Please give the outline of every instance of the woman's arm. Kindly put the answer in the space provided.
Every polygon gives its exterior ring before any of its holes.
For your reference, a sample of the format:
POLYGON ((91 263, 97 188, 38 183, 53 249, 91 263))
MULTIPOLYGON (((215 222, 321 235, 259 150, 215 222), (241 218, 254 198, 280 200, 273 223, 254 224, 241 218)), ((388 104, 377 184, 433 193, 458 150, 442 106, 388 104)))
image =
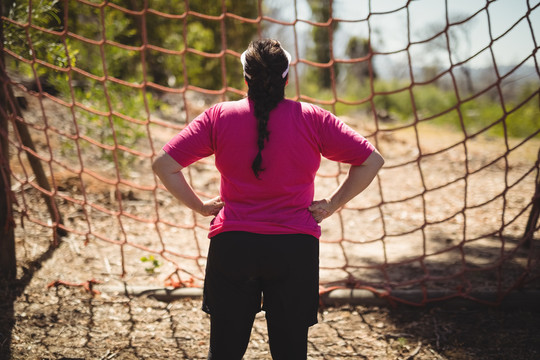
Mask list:
POLYGON ((186 180, 182 172, 183 167, 179 164, 169 155, 165 151, 161 150, 157 157, 152 164, 152 169, 161 180, 168 191, 178 200, 191 209, 204 216, 214 216, 220 211, 224 204, 219 196, 213 199, 203 202, 197 195, 186 180))
POLYGON ((372 181, 384 163, 384 159, 376 149, 364 162, 362 165, 350 167, 347 177, 338 187, 330 197, 322 200, 314 201, 308 209, 312 214, 315 220, 319 223, 324 219, 331 215, 353 198, 365 190, 372 181))

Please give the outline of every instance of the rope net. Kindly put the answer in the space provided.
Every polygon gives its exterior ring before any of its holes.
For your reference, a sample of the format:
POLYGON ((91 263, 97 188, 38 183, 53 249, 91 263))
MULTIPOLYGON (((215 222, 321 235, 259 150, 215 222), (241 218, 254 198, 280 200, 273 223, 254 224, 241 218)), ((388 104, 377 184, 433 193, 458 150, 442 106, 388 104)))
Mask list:
MULTIPOLYGON (((538 45, 540 9, 538 1, 520 1, 520 14, 503 22, 496 14, 503 1, 482 1, 466 14, 444 1, 438 2, 433 23, 419 27, 423 1, 392 2, 392 9, 368 0, 352 8, 341 1, 299 2, 260 1, 255 5, 242 1, 113 1, 68 0, 6 2, 2 18, 4 69, 2 87, 8 96, 0 111, 10 126, 1 135, 9 144, 13 206, 19 261, 34 258, 62 236, 68 254, 57 276, 68 281, 98 280, 111 281, 121 275, 128 282, 150 285, 201 286, 204 276, 209 218, 202 218, 176 202, 151 172, 151 162, 163 144, 207 107, 216 102, 246 96, 239 56, 252 38, 277 37, 293 56, 286 97, 318 104, 334 112, 371 141, 385 157, 386 165, 367 190, 322 224, 321 253, 321 292, 340 287, 368 289, 394 300, 419 304, 457 296, 496 304, 512 289, 539 285, 539 255, 537 237, 540 126, 538 45), (510 43, 521 43, 521 50, 512 54, 512 66, 503 61, 510 43), (396 295, 399 290, 419 292, 421 297, 413 301, 396 295), (472 41, 471 29, 484 35, 482 44, 472 41), (485 290, 494 295, 488 299, 477 295, 485 290)), ((204 198, 218 194, 219 176, 210 157, 185 169, 191 185, 204 198)), ((328 196, 343 178, 348 168, 324 160, 316 180, 316 198, 328 196)))

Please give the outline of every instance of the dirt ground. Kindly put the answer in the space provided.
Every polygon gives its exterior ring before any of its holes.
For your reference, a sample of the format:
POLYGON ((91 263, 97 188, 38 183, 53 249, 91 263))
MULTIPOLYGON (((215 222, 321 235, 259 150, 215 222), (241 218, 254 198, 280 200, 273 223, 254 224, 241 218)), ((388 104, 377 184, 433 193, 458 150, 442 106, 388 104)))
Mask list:
MULTIPOLYGON (((81 192, 82 180, 52 161, 51 166, 60 198, 59 208, 72 232, 61 240, 58 247, 51 246, 52 231, 38 222, 47 223, 49 217, 43 199, 29 183, 34 181, 20 152, 12 167, 21 182, 14 181, 13 189, 18 201, 15 208, 17 254, 19 263, 17 282, 0 284, 0 359, 205 359, 208 348, 209 320, 202 311, 200 297, 163 302, 147 296, 132 296, 105 291, 96 295, 80 286, 48 286, 59 280, 80 284, 94 279, 108 285, 139 284, 163 286, 165 278, 180 262, 188 273, 201 274, 207 244, 205 229, 194 225, 189 229, 173 226, 177 223, 198 224, 202 221, 176 203, 162 190, 144 190, 156 183, 151 174, 132 170, 126 177, 143 188, 113 188, 88 176, 81 192), (148 273, 140 259, 149 253, 144 249, 160 249, 172 262, 162 260, 155 274, 148 273), (134 220, 125 214, 144 216, 147 222, 134 220), (123 213, 112 217, 120 199, 123 213), (160 222, 153 220, 159 214, 160 222)), ((537 235, 529 249, 521 241, 528 212, 522 210, 531 199, 535 172, 527 173, 536 159, 539 142, 536 138, 523 145, 510 144, 513 150, 504 159, 493 161, 506 150, 498 141, 470 139, 460 145, 463 135, 418 125, 419 142, 409 128, 372 137, 387 159, 386 167, 370 191, 324 225, 321 253, 323 280, 350 275, 363 280, 365 285, 409 285, 413 288, 450 289, 455 292, 467 285, 477 290, 504 291, 523 285, 526 290, 540 290, 538 255, 540 245, 537 235), (498 195, 506 184, 514 185, 502 196, 498 195), (422 188, 431 190, 422 196, 414 195, 422 188), (377 208, 383 193, 386 204, 377 208), (415 162, 420 154, 433 154, 415 162), (465 202, 470 206, 466 211, 460 212, 465 202), (466 170, 466 181, 459 180, 466 170)), ((525 359, 538 359, 540 355, 540 307, 494 308, 487 306, 458 307, 439 302, 427 307, 353 305, 321 306, 318 324, 310 330, 309 359, 525 359)), ((48 140, 54 145, 51 155, 63 166, 71 161, 58 144, 61 133, 47 127, 49 139, 42 138, 40 118, 27 112, 24 119, 35 125, 32 135, 38 144, 38 152, 46 154, 48 140)), ((262 312, 257 318, 245 359, 270 359, 264 317, 262 312)), ((204 163, 190 174, 196 187, 206 193, 215 192, 216 176, 204 163)), ((324 163, 317 187, 322 193, 335 185, 340 169, 324 163)), ((69 114, 54 104, 45 103, 51 126, 69 128, 69 114)), ((89 151, 81 161, 85 168, 110 174, 112 168, 95 163, 97 156, 89 151)), ((157 144, 170 136, 170 130, 160 132, 153 128, 152 133, 157 144)), ((35 98, 29 97, 30 107, 38 108, 35 98)), ((137 163, 137 168, 148 168, 148 158, 145 165, 137 163)))
MULTIPOLYGON (((81 288, 63 286, 47 288, 47 279, 38 269, 26 287, 21 283, 8 289, 1 287, 0 344, 1 359, 27 360, 124 359, 205 359, 208 348, 209 322, 207 315, 200 310, 201 298, 187 298, 170 302, 163 302, 147 297, 134 297, 110 294, 92 295, 81 288)), ((318 324, 311 328, 309 340, 309 359, 333 360, 346 359, 408 359, 425 360, 432 359, 517 360, 538 359, 540 355, 540 311, 508 310, 493 308, 459 308, 440 306, 428 308, 357 306, 321 307, 318 324)), ((264 316, 261 312, 257 317, 245 360, 270 359, 264 316)))

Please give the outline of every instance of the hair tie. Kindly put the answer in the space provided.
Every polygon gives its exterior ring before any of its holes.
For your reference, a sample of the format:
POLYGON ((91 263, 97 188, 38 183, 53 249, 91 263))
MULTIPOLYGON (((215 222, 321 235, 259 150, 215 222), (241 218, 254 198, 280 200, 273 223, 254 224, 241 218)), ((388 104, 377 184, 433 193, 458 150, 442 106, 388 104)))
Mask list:
MULTIPOLYGON (((247 50, 245 50, 241 55, 240 59, 243 67, 243 75, 249 79, 253 78, 245 71, 246 63, 246 56, 247 50)), ((287 52, 282 46, 281 48, 286 56, 288 61, 287 67, 283 73, 282 74, 282 78, 286 77, 289 71, 289 66, 292 58, 289 52, 287 52)))

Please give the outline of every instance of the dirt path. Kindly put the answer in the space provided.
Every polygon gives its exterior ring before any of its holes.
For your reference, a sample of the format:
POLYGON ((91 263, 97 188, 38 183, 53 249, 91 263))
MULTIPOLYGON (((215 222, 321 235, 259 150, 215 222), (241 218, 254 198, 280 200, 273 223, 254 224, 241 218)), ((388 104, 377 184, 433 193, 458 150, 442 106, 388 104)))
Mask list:
MULTIPOLYGON (((161 358, 205 359, 208 346, 208 320, 200 308, 200 299, 185 299, 166 303, 144 297, 131 297, 107 293, 93 297, 81 288, 63 286, 48 288, 49 283, 59 280, 81 283, 95 279, 108 285, 137 284, 163 286, 165 278, 181 264, 183 271, 201 279, 207 244, 204 222, 173 201, 166 192, 110 185, 85 173, 80 177, 55 162, 50 163, 59 195, 59 206, 67 224, 73 231, 55 248, 51 248, 52 231, 44 225, 50 220, 42 198, 33 186, 31 172, 25 171, 24 155, 13 158, 13 168, 17 178, 13 188, 18 200, 15 211, 19 280, 17 284, 0 284, 0 351, 3 359, 153 359, 161 358), (151 249, 166 256, 152 275, 140 258, 150 253, 144 249, 151 249), (141 216, 146 221, 137 221, 131 215, 141 216), (110 216, 121 208, 123 214, 110 216), (154 221, 158 213, 161 222, 154 221)), ((330 281, 351 276, 367 285, 459 290, 466 288, 508 290, 524 279, 526 289, 540 289, 538 258, 539 244, 535 239, 531 249, 524 248, 521 239, 528 212, 522 210, 531 200, 535 173, 527 174, 535 160, 540 142, 537 138, 520 147, 511 141, 509 151, 504 142, 491 139, 468 139, 464 144, 462 135, 423 126, 419 142, 412 128, 383 134, 375 140, 388 161, 379 181, 339 214, 325 222, 321 250, 322 278, 330 281)), ((495 310, 487 307, 470 309, 426 308, 413 309, 401 306, 396 309, 361 306, 321 308, 319 325, 312 328, 309 347, 310 359, 537 359, 540 355, 540 312, 495 310)), ((264 316, 257 317, 246 359, 269 359, 264 316)), ((216 191, 216 174, 209 164, 202 163, 192 169, 191 177, 198 190, 209 193, 216 191)), ((155 178, 148 172, 150 159, 142 158, 122 177, 143 187, 155 185, 155 178)), ((342 169, 324 162, 316 188, 322 196, 336 185, 336 177, 342 169)), ((82 159, 84 167, 111 177, 115 170, 96 161, 98 155, 90 150, 82 159)), ((67 164, 75 160, 61 146, 61 136, 49 129, 50 141, 54 144, 53 155, 67 164)), ((38 125, 33 131, 40 154, 48 153, 38 125)), ((70 119, 59 112, 50 122, 59 128, 70 119)), ((152 130, 156 145, 171 134, 152 130)), ((29 122, 39 125, 41 119, 28 116, 29 122)), ((362 124, 350 120, 350 124, 362 130, 362 124)))
MULTIPOLYGON (((5 303, 10 297, 3 288, 0 321, 0 359, 28 360, 57 359, 207 359, 209 320, 200 309, 201 300, 188 298, 168 303, 144 297, 132 297, 104 294, 93 297, 80 288, 55 287, 47 289, 46 278, 38 271, 26 289, 11 303, 5 303)), ((540 312, 506 311, 487 308, 480 309, 430 308, 413 309, 402 306, 395 309, 363 306, 347 306, 343 307, 320 309, 319 323, 310 329, 309 360, 372 359, 462 359, 489 360, 504 359, 533 360, 540 356, 538 336, 540 329, 540 312)), ((264 316, 262 312, 257 317, 245 360, 270 360, 264 316)))

